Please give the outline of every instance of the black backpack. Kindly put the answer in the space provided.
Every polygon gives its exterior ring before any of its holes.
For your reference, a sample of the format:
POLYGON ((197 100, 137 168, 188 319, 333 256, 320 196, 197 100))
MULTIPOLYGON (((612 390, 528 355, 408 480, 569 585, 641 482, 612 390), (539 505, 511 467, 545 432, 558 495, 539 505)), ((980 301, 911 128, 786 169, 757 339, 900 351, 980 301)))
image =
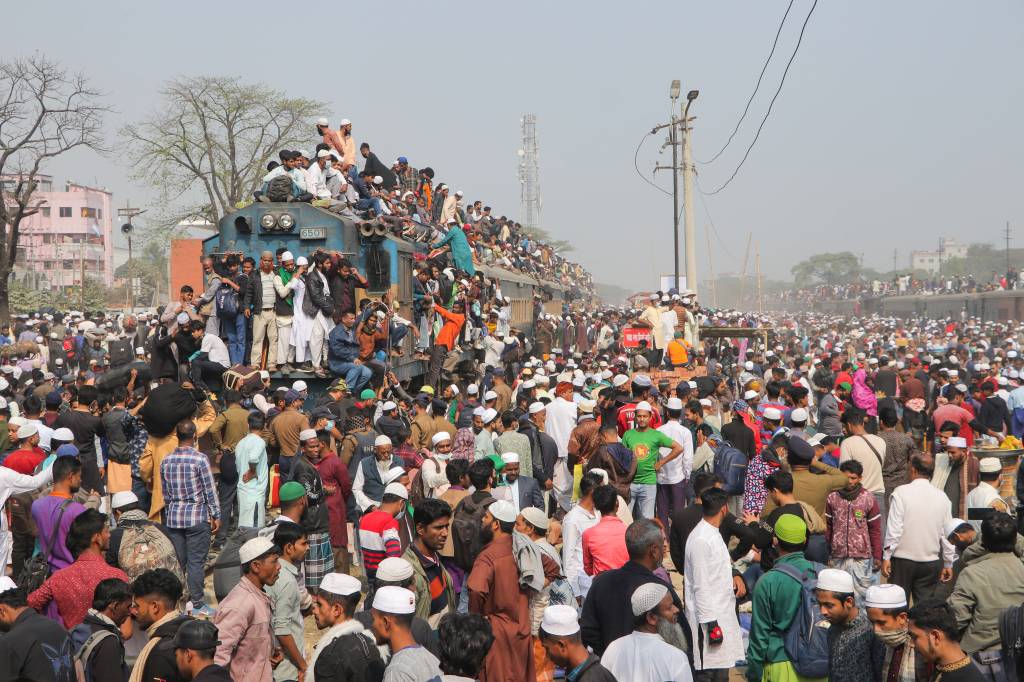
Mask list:
POLYGON ((240 306, 238 293, 231 287, 223 283, 218 289, 215 295, 215 307, 218 319, 234 319, 238 315, 240 306))
POLYGON ((479 502, 474 502, 471 496, 467 496, 460 501, 454 510, 451 531, 455 563, 466 571, 471 569, 476 558, 482 548, 481 535, 481 524, 484 513, 489 505, 497 500, 489 494, 479 502))
POLYGON ((110 367, 114 368, 129 364, 133 362, 135 357, 133 342, 134 338, 126 338, 109 342, 108 350, 110 367))
POLYGON ((287 202, 291 200, 293 196, 292 190, 293 182, 291 177, 285 173, 276 176, 269 181, 266 197, 272 202, 287 202))

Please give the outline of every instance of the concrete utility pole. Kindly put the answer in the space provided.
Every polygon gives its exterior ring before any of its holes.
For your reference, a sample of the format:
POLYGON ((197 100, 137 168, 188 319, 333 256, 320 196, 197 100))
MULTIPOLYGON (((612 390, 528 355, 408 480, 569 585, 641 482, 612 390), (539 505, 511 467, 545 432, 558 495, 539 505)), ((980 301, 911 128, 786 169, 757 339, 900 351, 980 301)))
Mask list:
POLYGON ((130 201, 126 201, 126 208, 116 210, 119 217, 127 218, 127 223, 122 224, 121 229, 122 233, 126 236, 128 244, 128 272, 126 292, 126 306, 129 312, 134 309, 134 267, 132 249, 133 218, 145 211, 130 206, 130 201))
POLYGON ((692 157, 692 146, 691 142, 692 130, 688 116, 689 105, 698 97, 698 91, 692 89, 687 96, 687 102, 682 116, 683 132, 683 168, 684 234, 686 261, 686 269, 687 287, 696 293, 698 284, 696 262, 695 241, 694 193, 693 189, 695 169, 692 157))
POLYGON ((1009 281, 1010 265, 1010 245, 1011 233, 1009 220, 1006 222, 1005 237, 1005 241, 1006 245, 1005 249, 1006 269, 1006 276, 1009 281))

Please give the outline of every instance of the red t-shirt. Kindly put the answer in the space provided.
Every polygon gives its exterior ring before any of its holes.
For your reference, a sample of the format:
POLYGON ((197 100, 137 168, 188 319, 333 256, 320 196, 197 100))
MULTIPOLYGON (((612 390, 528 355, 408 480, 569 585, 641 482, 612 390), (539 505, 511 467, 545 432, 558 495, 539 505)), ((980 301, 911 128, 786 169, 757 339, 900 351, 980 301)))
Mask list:
MULTIPOLYGON (((635 414, 636 402, 632 402, 622 406, 619 410, 617 420, 618 431, 620 438, 625 432, 635 428, 635 414)), ((658 410, 652 404, 652 416, 649 424, 649 428, 656 429, 663 423, 658 410)))
POLYGON ((3 461, 2 466, 13 470, 21 474, 28 475, 33 475, 36 469, 46 456, 45 452, 38 447, 30 449, 19 449, 9 454, 3 461))

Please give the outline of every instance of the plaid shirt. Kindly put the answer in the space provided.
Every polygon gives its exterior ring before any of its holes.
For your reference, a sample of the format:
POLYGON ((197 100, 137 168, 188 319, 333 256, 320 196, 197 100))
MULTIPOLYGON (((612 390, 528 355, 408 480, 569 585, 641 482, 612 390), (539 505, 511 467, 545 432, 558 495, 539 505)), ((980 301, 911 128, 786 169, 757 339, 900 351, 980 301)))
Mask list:
POLYGON ((220 508, 208 459, 202 452, 190 447, 178 447, 161 462, 160 469, 161 482, 165 504, 166 528, 188 528, 212 519, 220 519, 220 508))

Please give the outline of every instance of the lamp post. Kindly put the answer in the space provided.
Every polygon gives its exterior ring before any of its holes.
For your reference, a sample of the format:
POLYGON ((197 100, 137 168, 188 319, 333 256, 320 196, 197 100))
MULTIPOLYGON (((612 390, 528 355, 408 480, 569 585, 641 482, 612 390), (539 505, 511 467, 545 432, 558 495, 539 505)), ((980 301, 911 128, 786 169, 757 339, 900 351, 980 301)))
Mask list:
MULTIPOLYGON (((692 131, 688 114, 690 106, 699 94, 699 90, 692 90, 687 93, 685 106, 682 117, 683 135, 683 171, 684 215, 684 238, 686 257, 686 270, 687 288, 697 293, 697 277, 695 243, 695 222, 693 206, 693 180, 695 169, 692 157, 691 135, 692 131)), ((676 272, 676 281, 678 287, 678 272, 676 272)))

